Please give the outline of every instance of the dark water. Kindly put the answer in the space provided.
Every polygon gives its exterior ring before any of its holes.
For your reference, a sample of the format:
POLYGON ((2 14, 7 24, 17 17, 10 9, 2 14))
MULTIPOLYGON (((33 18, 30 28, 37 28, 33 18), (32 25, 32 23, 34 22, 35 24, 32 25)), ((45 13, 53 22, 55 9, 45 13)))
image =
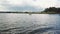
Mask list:
POLYGON ((60 34, 60 15, 58 14, 31 14, 33 15, 25 14, 14 14, 10 13, 12 14, 4 13, 0 13, 0 34, 60 34))

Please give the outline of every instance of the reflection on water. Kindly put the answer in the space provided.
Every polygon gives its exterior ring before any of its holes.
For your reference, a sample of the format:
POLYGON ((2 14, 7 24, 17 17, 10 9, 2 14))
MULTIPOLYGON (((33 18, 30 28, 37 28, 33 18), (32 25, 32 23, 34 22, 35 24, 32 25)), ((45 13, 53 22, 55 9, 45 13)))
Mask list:
POLYGON ((7 34, 5 33, 11 34, 15 34, 13 33, 18 34, 60 34, 60 15, 58 14, 31 14, 33 15, 25 14, 14 14, 10 13, 12 14, 4 13, 5 14, 1 13, 0 16, 0 34, 7 34))

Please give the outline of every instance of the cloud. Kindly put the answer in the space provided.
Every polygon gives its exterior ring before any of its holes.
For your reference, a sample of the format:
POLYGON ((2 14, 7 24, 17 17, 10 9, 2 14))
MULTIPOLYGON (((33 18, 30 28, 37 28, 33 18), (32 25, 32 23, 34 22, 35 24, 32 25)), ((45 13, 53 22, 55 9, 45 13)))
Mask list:
POLYGON ((60 1, 58 0, 0 0, 0 10, 24 10, 22 11, 26 10, 39 11, 45 9, 43 8, 54 7, 60 7, 60 1))
POLYGON ((34 1, 30 0, 29 2, 28 0, 28 4, 29 4, 36 7, 40 7, 44 8, 51 7, 56 5, 56 0, 38 0, 34 1))
POLYGON ((57 2, 56 7, 60 7, 60 0, 57 0, 57 2))

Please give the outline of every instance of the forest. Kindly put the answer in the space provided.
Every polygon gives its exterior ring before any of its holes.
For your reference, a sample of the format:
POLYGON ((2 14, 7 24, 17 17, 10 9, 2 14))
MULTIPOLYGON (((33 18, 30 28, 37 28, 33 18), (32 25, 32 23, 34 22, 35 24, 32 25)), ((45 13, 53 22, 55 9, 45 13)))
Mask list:
POLYGON ((50 8, 47 8, 43 11, 40 13, 49 13, 47 14, 51 13, 55 13, 53 14, 59 13, 60 15, 60 8, 52 7, 48 7, 50 8))

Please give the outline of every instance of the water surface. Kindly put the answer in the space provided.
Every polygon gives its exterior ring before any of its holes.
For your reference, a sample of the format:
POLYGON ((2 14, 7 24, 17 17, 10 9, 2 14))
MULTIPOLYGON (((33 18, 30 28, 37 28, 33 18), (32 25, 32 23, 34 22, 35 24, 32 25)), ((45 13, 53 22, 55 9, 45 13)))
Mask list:
POLYGON ((58 14, 31 14, 33 15, 25 14, 16 14, 10 13, 12 14, 6 13, 0 13, 0 32, 1 34, 5 34, 7 32, 9 33, 7 34, 11 33, 12 34, 16 33, 17 34, 19 33, 22 34, 20 33, 25 34, 60 34, 60 15, 58 14))

